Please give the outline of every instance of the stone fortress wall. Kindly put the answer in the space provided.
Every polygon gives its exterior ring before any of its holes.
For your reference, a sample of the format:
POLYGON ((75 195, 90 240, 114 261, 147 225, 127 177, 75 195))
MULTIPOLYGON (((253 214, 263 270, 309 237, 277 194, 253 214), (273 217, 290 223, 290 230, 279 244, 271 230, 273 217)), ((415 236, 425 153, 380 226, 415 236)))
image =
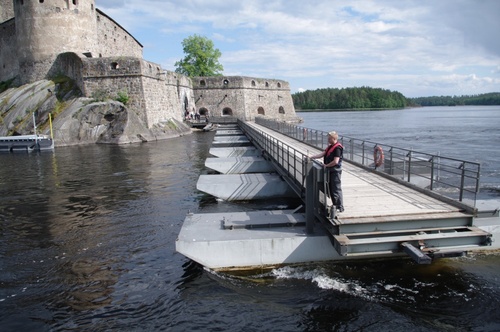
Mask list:
POLYGON ((160 65, 142 59, 142 45, 114 20, 95 7, 95 0, 0 0, 1 11, 0 36, 0 82, 15 78, 18 85, 61 75, 68 76, 73 79, 86 97, 102 94, 113 96, 120 92, 130 96, 127 108, 136 112, 140 119, 150 128, 171 118, 182 121, 186 110, 214 116, 229 115, 252 121, 258 114, 280 119, 296 119, 288 83, 283 81, 234 76, 228 77, 205 77, 192 80, 183 75, 162 69, 160 65))
MULTIPOLYGON (((14 17, 0 24, 0 81, 4 81, 13 78, 17 76, 19 72, 19 63, 17 57, 16 27, 14 17)), ((2 5, 4 4, 0 4, 0 9, 2 5)))
POLYGON ((239 76, 226 77, 222 76, 220 77, 199 77, 194 80, 193 85, 194 95, 198 112, 203 115, 207 113, 210 116, 216 116, 233 115, 243 119, 253 121, 257 115, 266 116, 276 119, 285 120, 295 117, 295 112, 290 92, 289 84, 285 81, 273 79, 263 79, 239 76))
POLYGON ((98 54, 92 54, 92 57, 107 57, 120 55, 121 56, 130 56, 139 58, 143 58, 143 46, 127 31, 111 18, 98 9, 96 9, 97 17, 96 15, 97 25, 98 47, 98 54))
POLYGON ((13 1, 9 0, 1 0, 0 3, 0 22, 3 22, 8 20, 14 17, 14 8, 13 1))

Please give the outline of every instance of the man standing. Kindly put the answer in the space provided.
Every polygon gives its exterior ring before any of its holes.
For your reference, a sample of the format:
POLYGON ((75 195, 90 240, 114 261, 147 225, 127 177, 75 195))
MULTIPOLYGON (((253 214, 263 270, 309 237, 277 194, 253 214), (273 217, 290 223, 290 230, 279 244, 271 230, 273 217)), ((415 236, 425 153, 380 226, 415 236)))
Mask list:
POLYGON ((315 155, 309 157, 313 159, 323 158, 324 167, 329 174, 329 185, 330 197, 334 206, 336 207, 337 212, 344 212, 343 201, 343 196, 341 186, 342 163, 343 157, 343 147, 338 140, 338 134, 334 131, 328 132, 328 141, 329 145, 322 153, 315 155))

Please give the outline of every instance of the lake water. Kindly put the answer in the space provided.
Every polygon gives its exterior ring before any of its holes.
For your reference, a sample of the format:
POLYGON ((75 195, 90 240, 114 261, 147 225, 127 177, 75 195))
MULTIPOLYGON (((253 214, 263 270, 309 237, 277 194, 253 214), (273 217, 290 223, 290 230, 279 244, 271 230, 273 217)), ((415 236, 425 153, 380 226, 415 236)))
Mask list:
POLYGON ((388 110, 368 112, 351 111, 347 112, 299 112, 298 115, 305 120, 300 126, 326 131, 336 130, 341 135, 423 152, 431 154, 439 154, 447 157, 481 163, 480 199, 500 199, 500 106, 461 106, 459 107, 434 107, 414 108, 402 110, 388 110))
MULTIPOLYGON (((2 331, 362 331, 500 331, 500 255, 485 255, 436 261, 431 265, 419 266, 409 261, 396 261, 350 264, 316 264, 284 268, 242 276, 213 273, 175 252, 175 241, 187 213, 231 211, 293 207, 296 202, 280 200, 240 203, 222 202, 196 190, 198 175, 207 171, 203 168, 214 133, 199 133, 156 143, 119 146, 95 145, 57 148, 53 154, 0 154, 0 325, 2 331)), ((499 155, 494 148, 499 141, 500 108, 463 108, 457 107, 367 112, 299 113, 307 127, 328 131, 334 129, 344 135, 429 152, 481 162, 488 175, 489 200, 498 199, 498 169, 499 155)))

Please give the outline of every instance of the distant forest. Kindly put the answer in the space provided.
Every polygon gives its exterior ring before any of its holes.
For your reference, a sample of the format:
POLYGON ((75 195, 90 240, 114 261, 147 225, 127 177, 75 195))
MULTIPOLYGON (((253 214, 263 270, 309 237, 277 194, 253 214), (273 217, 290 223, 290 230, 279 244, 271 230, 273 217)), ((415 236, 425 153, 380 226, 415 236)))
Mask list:
POLYGON ((409 106, 415 105, 420 106, 448 106, 471 105, 500 105, 500 93, 489 93, 485 94, 466 96, 437 96, 431 97, 409 98, 409 106))
POLYGON ((313 91, 309 90, 292 94, 294 104, 297 109, 362 109, 385 108, 402 108, 407 106, 407 98, 399 92, 395 92, 378 88, 362 87, 355 87, 353 88, 330 88, 318 89, 313 91))
POLYGON ((313 90, 309 90, 292 94, 293 101, 296 108, 301 110, 316 109, 380 109, 399 108, 421 106, 447 106, 470 105, 500 105, 500 93, 493 93, 465 96, 440 96, 411 98, 407 98, 399 92, 369 87, 354 87, 352 88, 328 88, 313 90))

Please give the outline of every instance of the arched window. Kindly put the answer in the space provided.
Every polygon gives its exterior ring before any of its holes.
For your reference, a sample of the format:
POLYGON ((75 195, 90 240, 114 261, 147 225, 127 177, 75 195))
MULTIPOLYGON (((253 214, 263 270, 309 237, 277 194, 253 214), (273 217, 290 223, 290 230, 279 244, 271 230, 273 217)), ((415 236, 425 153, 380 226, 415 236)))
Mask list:
POLYGON ((261 115, 265 115, 265 111, 263 107, 258 107, 258 114, 261 115))
POLYGON ((223 109, 222 114, 224 116, 232 116, 233 114, 232 110, 231 108, 227 108, 227 107, 223 109))
POLYGON ((278 89, 279 88, 281 88, 281 84, 279 81, 277 84, 278 89))
POLYGON ((265 87, 269 87, 269 83, 267 81, 265 84, 265 87))
POLYGON ((202 116, 208 116, 209 114, 209 113, 208 109, 207 109, 203 107, 199 109, 199 114, 202 116))
POLYGON ((256 86, 256 84, 254 80, 251 81, 251 86, 254 87, 256 86))
POLYGON ((280 115, 281 114, 285 114, 285 111, 282 105, 281 107, 280 105, 279 110, 280 115))
POLYGON ((202 80, 199 82, 200 86, 205 86, 206 84, 205 80, 202 80))

